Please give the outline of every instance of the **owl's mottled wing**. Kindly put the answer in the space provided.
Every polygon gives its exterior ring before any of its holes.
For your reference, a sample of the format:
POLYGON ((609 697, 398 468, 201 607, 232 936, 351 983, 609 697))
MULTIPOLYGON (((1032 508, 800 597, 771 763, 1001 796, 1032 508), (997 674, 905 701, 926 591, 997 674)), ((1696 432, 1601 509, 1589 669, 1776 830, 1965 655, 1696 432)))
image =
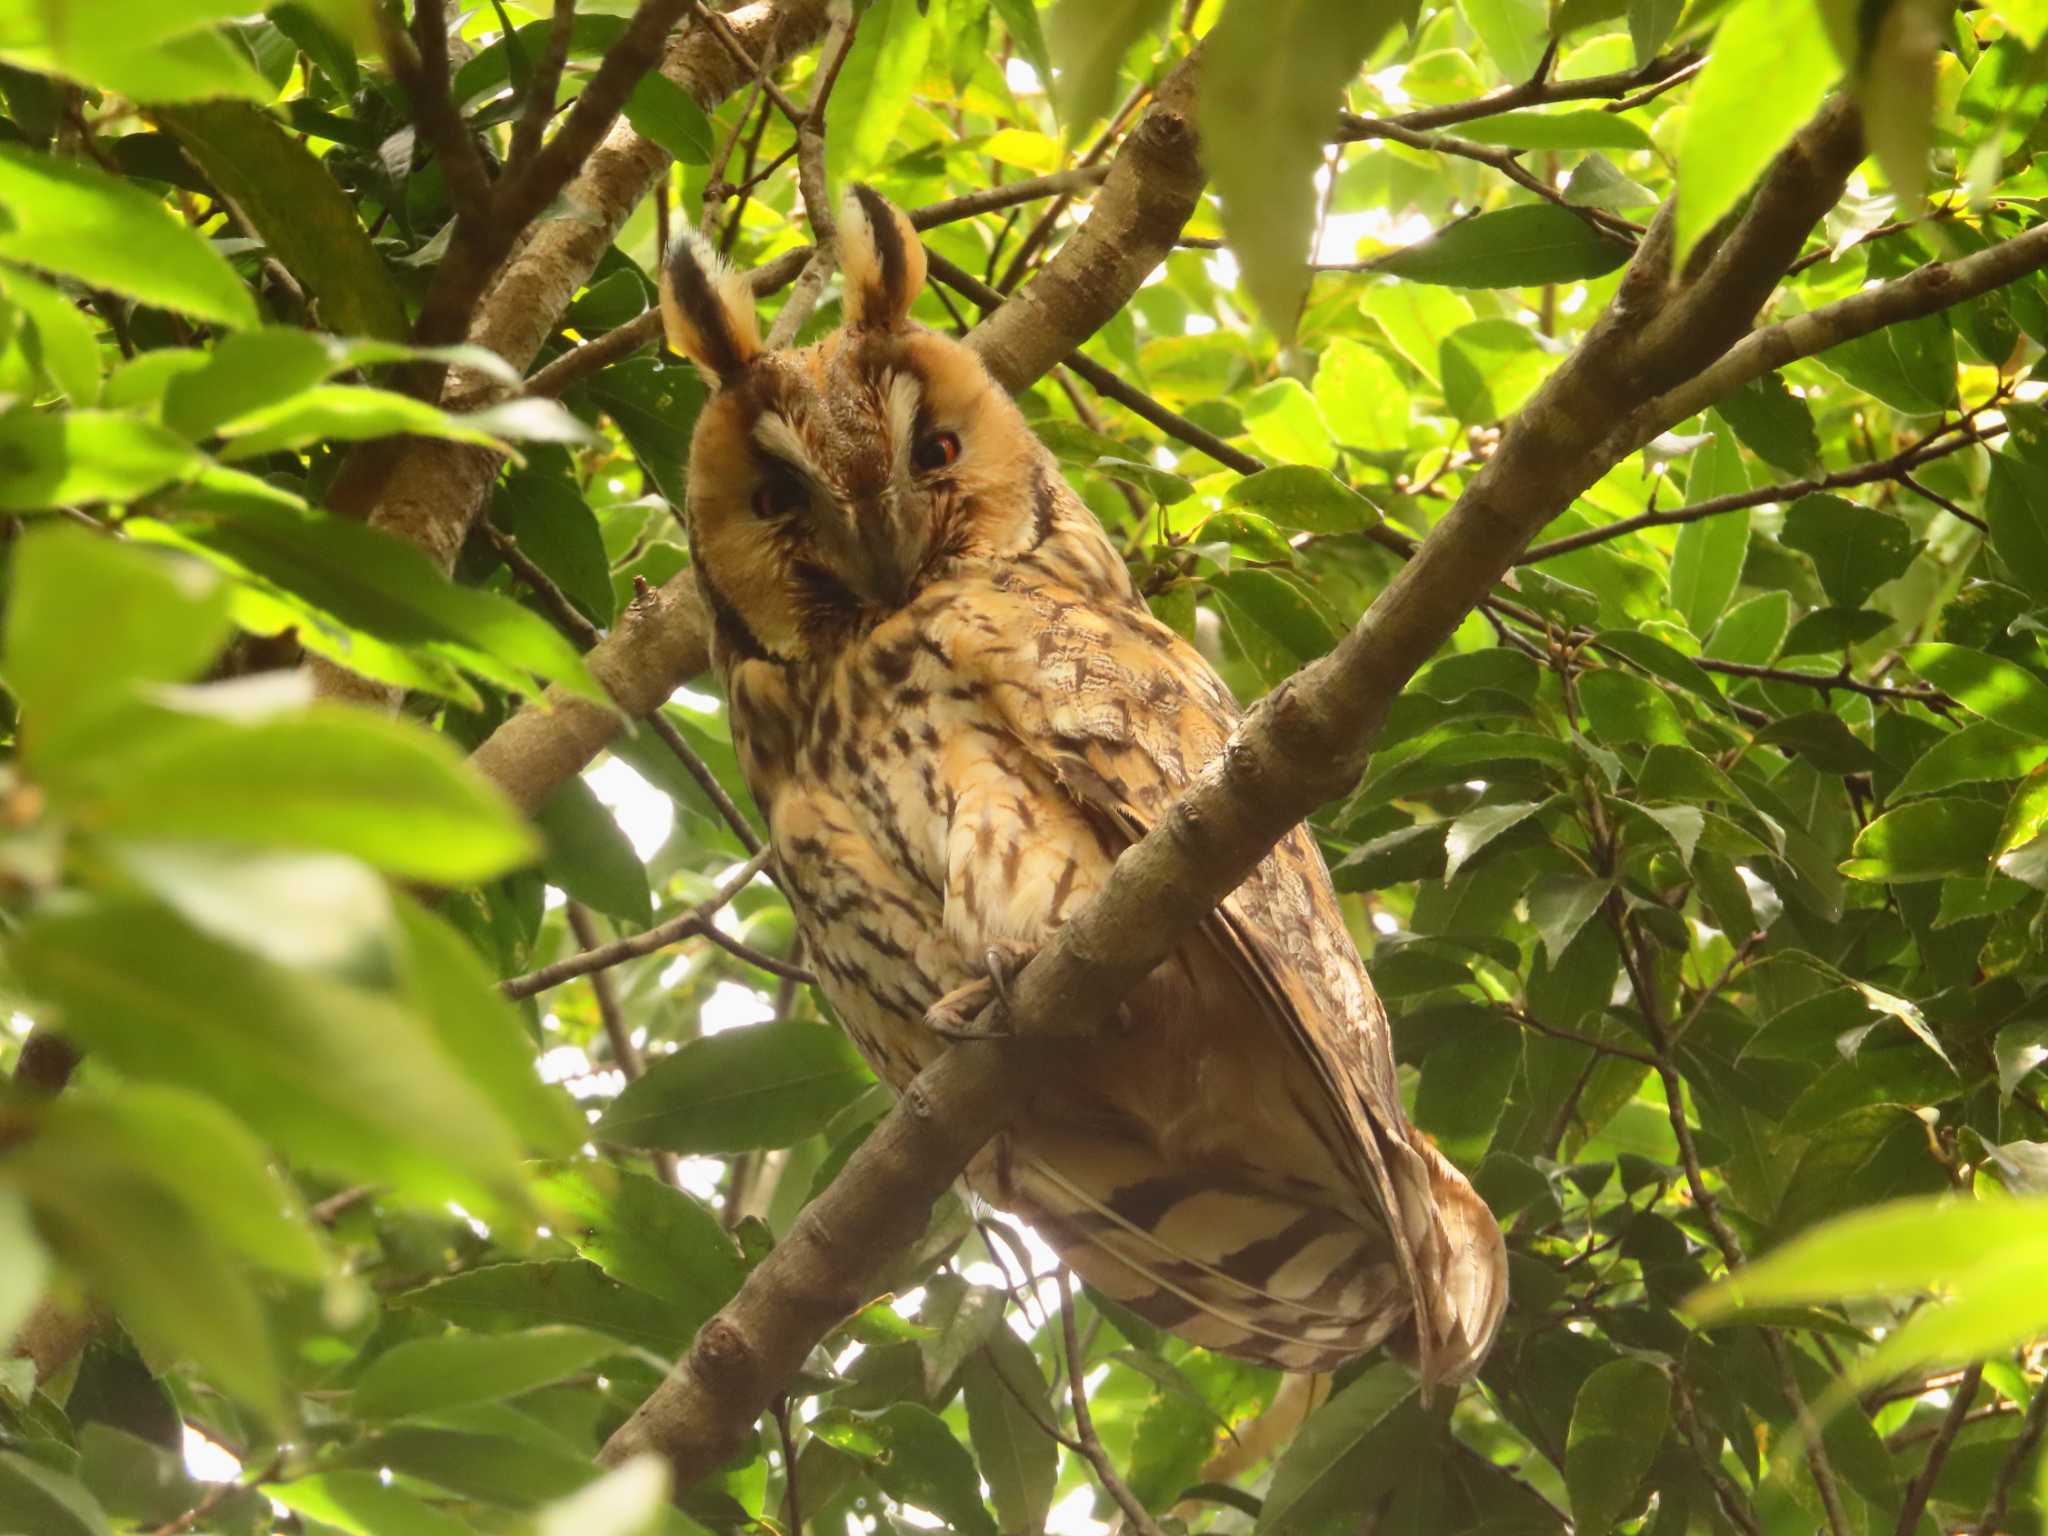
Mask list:
MULTIPOLYGON (((1431 1324, 1415 1331, 1425 1376, 1460 1376, 1490 1338, 1504 1284, 1497 1229, 1459 1175, 1409 1129, 1401 1108, 1386 1021, 1347 932, 1319 853, 1306 829, 1296 828, 1204 925, 1203 936, 1236 974, 1277 1044, 1293 1051, 1320 1088, 1323 1141, 1350 1159, 1332 1178, 1346 1180, 1362 1217, 1384 1227, 1380 1271, 1398 1292, 1376 1298, 1379 1313, 1404 1316, 1417 1304, 1431 1324)), ((956 664, 986 687, 999 719, 1072 797, 1134 841, 1150 829, 1201 766, 1221 750, 1238 717, 1233 700, 1198 653, 1133 602, 1105 601, 1062 584, 1057 565, 1040 573, 1027 564, 1024 574, 987 598, 992 607, 948 644, 956 664)), ((1360 1331, 1383 1334, 1390 1323, 1380 1320, 1360 1331)))

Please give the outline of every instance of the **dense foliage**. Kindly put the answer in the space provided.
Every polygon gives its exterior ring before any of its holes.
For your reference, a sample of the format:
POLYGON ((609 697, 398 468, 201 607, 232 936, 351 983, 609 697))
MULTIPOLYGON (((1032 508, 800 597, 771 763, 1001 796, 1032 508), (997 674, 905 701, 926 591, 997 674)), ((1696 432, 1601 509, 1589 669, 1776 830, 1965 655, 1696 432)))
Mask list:
MULTIPOLYGON (((1086 1532, 1120 1516, 1105 1479, 1161 1526, 1238 1532, 2040 1532, 2048 1301, 2048 625, 2048 288, 2038 275, 1786 365, 1630 457, 1562 514, 1398 702, 1364 782, 1315 822, 1394 1027, 1414 1118, 1475 1180, 1511 1235, 1514 1308, 1481 1381, 1425 1404, 1400 1367, 1370 1358, 1313 1387, 1203 1353, 1080 1291, 1067 1337, 1049 1253, 1026 1232, 948 1196, 882 1296, 829 1337, 732 1465, 670 1507, 654 1463, 598 1473, 595 1451, 888 1108, 809 986, 708 681, 682 693, 529 821, 462 758, 544 685, 600 698, 579 653, 689 559, 676 513, 699 380, 650 344, 658 231, 698 222, 745 267, 806 245, 793 123, 760 88, 702 107, 658 73, 631 90, 630 128, 675 161, 554 328, 540 362, 627 325, 644 344, 543 399, 489 352, 412 346, 463 193, 358 4, 0 0, 0 456, 8 761, 0 810, 11 1092, 0 1100, 0 1335, 0 1531, 620 1535, 647 1530, 1086 1532), (397 433, 510 452, 453 573, 347 505, 345 465, 397 433), (312 696, 310 657, 405 691, 398 716, 312 696), (661 928, 615 964, 549 982, 538 967, 661 928)), ((1844 79, 1864 104, 1872 153, 1769 307, 1781 319, 2013 236, 2041 219, 2048 7, 1911 0, 1407 0, 870 0, 853 29, 776 71, 785 101, 828 100, 824 170, 915 207, 1107 159, 1201 36, 1206 194, 1175 252, 1084 349, 1124 402, 1060 370, 1023 401, 1155 605, 1254 700, 1348 630, 1605 307, 1653 213, 1679 193, 1678 241, 1699 241, 1844 79)), ((591 1, 564 31, 531 4, 496 0, 451 14, 452 98, 486 167, 510 162, 534 83, 570 99, 627 31, 632 5, 591 1)), ((930 250, 1007 292, 1082 226, 1087 190, 933 225, 930 250)), ((934 287, 919 317, 964 327, 976 302, 934 287)), ((558 197, 540 222, 600 217, 558 197)))

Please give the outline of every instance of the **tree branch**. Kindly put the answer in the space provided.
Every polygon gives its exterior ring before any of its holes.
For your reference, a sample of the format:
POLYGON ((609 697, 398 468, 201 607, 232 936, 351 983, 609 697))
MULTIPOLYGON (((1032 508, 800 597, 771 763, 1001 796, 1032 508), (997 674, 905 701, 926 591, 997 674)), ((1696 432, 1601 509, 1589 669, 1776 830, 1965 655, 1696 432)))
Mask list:
POLYGON ((1094 1470, 1099 1482, 1121 1509, 1130 1525, 1143 1536, 1163 1536, 1159 1527, 1116 1470, 1097 1435, 1088 1403, 1084 1379, 1084 1358, 1074 1317, 1071 1278, 1064 1264, 1058 1274, 1061 1325, 1070 1395, 1075 1417, 1076 1440, 1081 1454, 1094 1470))
POLYGON ((1923 1512, 1956 1438, 1970 1416, 1969 1411, 1983 1373, 1982 1362, 1969 1365, 1953 1389, 1952 1401, 1933 1439, 1921 1468, 1908 1484, 1895 1527, 1896 1536, 1915 1536, 1923 1512))
POLYGON ((511 999, 525 998, 575 978, 609 969, 628 960, 651 954, 683 939, 708 931, 715 916, 767 867, 771 854, 765 849, 735 871, 706 901, 644 932, 585 950, 530 972, 500 981, 500 993, 511 999))

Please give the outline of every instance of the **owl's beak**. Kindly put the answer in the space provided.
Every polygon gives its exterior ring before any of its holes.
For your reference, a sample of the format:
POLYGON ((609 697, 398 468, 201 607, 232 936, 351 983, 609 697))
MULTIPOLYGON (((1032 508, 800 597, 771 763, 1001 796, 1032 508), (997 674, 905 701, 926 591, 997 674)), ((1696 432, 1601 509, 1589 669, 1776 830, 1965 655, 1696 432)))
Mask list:
POLYGON ((864 602, 894 608, 907 601, 923 561, 922 540, 911 526, 898 497, 887 495, 861 500, 851 509, 856 536, 847 582, 864 602))

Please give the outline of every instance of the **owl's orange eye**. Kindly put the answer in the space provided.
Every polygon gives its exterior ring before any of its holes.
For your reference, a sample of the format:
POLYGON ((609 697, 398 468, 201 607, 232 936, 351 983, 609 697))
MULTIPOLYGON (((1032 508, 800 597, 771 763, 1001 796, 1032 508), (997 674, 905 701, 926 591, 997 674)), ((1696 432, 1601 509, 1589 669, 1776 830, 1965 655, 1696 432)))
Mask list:
POLYGON ((804 487, 795 477, 786 473, 775 473, 768 476, 753 492, 752 506, 756 515, 765 520, 777 520, 791 516, 803 509, 809 500, 804 487))
POLYGON ((912 463, 919 472, 930 473, 952 465, 959 457, 960 441, 957 435, 949 432, 939 432, 925 436, 914 445, 912 452, 912 463))

